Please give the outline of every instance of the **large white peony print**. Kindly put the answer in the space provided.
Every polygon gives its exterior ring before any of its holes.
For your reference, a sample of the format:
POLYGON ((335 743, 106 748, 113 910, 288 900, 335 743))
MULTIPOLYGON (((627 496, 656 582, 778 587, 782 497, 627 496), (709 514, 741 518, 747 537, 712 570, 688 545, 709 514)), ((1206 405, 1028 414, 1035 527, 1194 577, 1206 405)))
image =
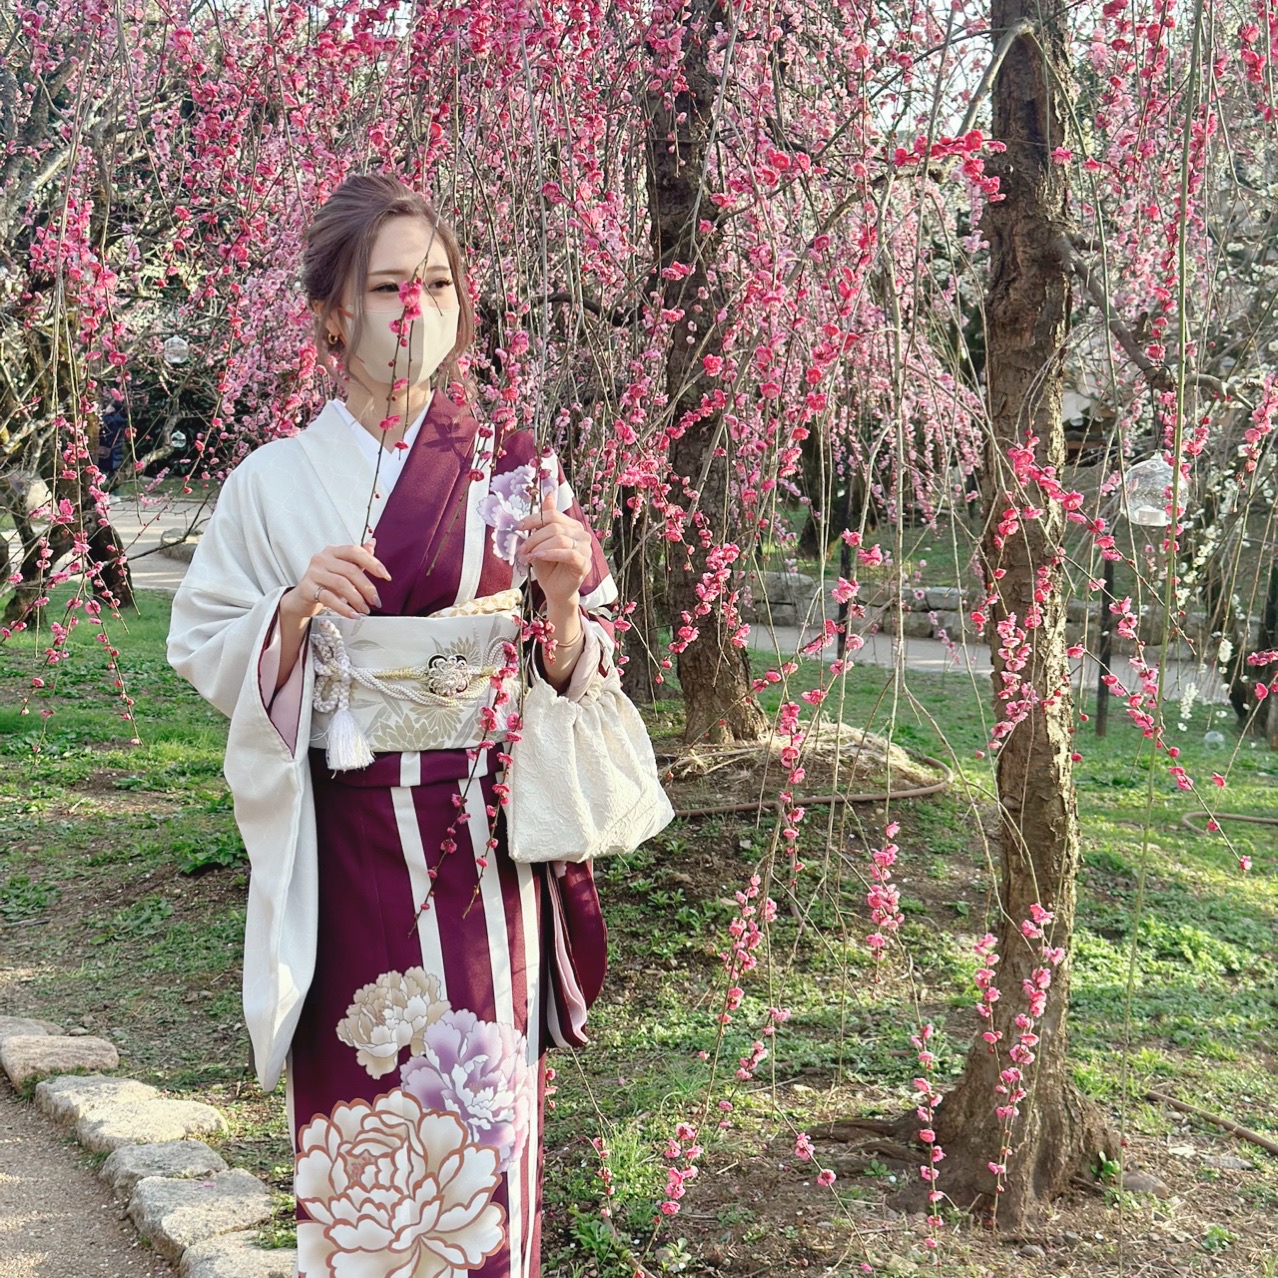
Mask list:
POLYGON ((398 1065, 400 1052, 407 1047, 414 1055, 422 1050, 423 1036, 428 1026, 449 1010, 450 1004, 443 996, 440 981, 420 967, 382 974, 374 983, 361 987, 336 1030, 339 1040, 357 1049, 357 1059, 374 1079, 379 1078, 393 1071, 398 1065))
POLYGON ((295 1178, 296 1198, 323 1231, 326 1271, 336 1278, 450 1278, 476 1269, 504 1244, 505 1212, 492 1198, 499 1181, 496 1151, 473 1144, 461 1119, 449 1114, 425 1113, 415 1097, 398 1090, 375 1099, 338 1105, 330 1116, 318 1115, 300 1131, 295 1178))
POLYGON ((424 1030, 422 1045, 401 1069, 401 1086, 418 1099, 426 1110, 457 1114, 466 1125, 472 1142, 498 1151, 499 1169, 504 1171, 520 1154, 528 1133, 535 1081, 526 1059, 526 1039, 515 1029, 479 1019, 467 1009, 446 1012, 424 1030))

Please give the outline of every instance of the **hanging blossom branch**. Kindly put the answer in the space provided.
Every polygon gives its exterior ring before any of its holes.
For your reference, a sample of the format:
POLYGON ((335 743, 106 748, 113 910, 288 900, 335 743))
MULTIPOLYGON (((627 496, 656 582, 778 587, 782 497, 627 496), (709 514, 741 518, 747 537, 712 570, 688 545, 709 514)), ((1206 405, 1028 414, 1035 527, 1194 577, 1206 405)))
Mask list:
MULTIPOLYGON (((1035 902, 1030 908, 1031 917, 1020 924, 1020 931, 1028 942, 1040 942, 1038 953, 1042 961, 1022 983, 1028 1009, 1015 1017, 1016 1040, 1008 1050, 1009 1064, 1000 1071, 995 1112, 1001 1124, 998 1156, 987 1164, 996 1181, 996 1194, 1005 1193, 1008 1162, 1013 1154, 1013 1125, 1021 1113, 1020 1105, 1027 1097, 1027 1072, 1036 1059, 1034 1049, 1040 1040, 1034 1029, 1045 1013, 1053 971, 1065 958, 1065 947, 1052 947, 1046 939, 1044 927, 1052 922, 1054 915, 1035 902)), ((982 996, 977 1005, 978 1014, 991 1025, 982 1035, 990 1053, 997 1056, 1004 1031, 993 1028, 994 1006, 1001 996, 995 980, 999 955, 994 952, 996 938, 988 933, 974 948, 982 963, 974 978, 982 996)))
POLYGON ((890 822, 885 829, 885 841, 882 847, 871 850, 871 886, 865 897, 876 930, 865 938, 876 965, 875 980, 882 981, 881 966, 889 938, 897 933, 904 920, 904 915, 900 909, 900 890, 892 880, 891 867, 896 863, 899 847, 892 841, 900 829, 899 822, 890 822))
MULTIPOLYGON (((1033 451, 1039 439, 1030 433, 1024 446, 1008 449, 1020 495, 1007 490, 994 541, 996 548, 1018 533, 1023 521, 1041 519, 1045 511, 1028 495, 1037 489, 1038 499, 1061 504, 1067 520, 1086 529, 1098 554, 1105 559, 1128 563, 1105 519, 1085 513, 1083 493, 1065 488, 1052 467, 1038 464, 1033 451)), ((1127 717, 1168 761, 1168 773, 1178 790, 1193 790, 1193 779, 1180 761, 1181 749, 1167 740, 1166 725, 1161 714, 1160 672, 1146 657, 1146 647, 1139 634, 1139 619, 1131 596, 1109 603, 1109 610, 1117 617, 1116 634, 1132 643, 1135 650, 1129 661, 1135 677, 1130 686, 1111 671, 1101 677, 1110 694, 1122 700, 1127 717)), ((992 753, 999 750, 1015 726, 1029 718, 1041 698, 1024 676, 1032 656, 1031 637, 1042 626, 1044 609, 1053 590, 1046 568, 1040 568, 1033 603, 1023 619, 1011 613, 997 623, 1003 687, 995 694, 1005 709, 993 728, 987 749, 992 753)), ((998 569, 987 584, 987 593, 970 615, 982 634, 988 624, 989 613, 999 602, 998 569)), ((1174 537, 1183 530, 1168 494, 1170 532, 1163 549, 1174 547, 1174 537)), ((1047 694, 1052 698, 1068 694, 1068 670, 1063 670, 1059 685, 1047 694)), ((1185 451, 1190 457, 1201 451, 1202 441, 1197 436, 1185 442, 1185 451)), ((1066 648, 1066 657, 1077 660, 1084 654, 1082 646, 1074 643, 1066 648)), ((1088 583, 1093 592, 1102 588, 1100 579, 1088 583)), ((1077 763, 1083 756, 1075 750, 1071 759, 1077 763)), ((1263 700, 1268 691, 1260 692, 1257 684, 1257 696, 1263 700)), ((1258 433, 1268 428, 1263 424, 1256 427, 1258 433)))
POLYGON ((945 1196, 936 1186, 940 1176, 938 1165, 946 1157, 942 1146, 937 1142, 935 1128, 936 1111, 942 1099, 937 1089, 935 1055, 928 1046, 935 1033, 934 1027, 930 1022, 920 1026, 918 1032, 911 1037, 911 1043, 916 1051, 921 1074, 913 1080, 915 1094, 916 1116, 922 1125, 918 1132, 918 1138, 927 1152, 928 1163, 920 1167, 920 1176, 928 1186, 928 1214, 926 1220, 929 1232, 924 1241, 927 1248, 935 1253, 939 1248, 937 1233, 944 1223, 938 1212, 938 1205, 945 1196))
POLYGON ((1146 347, 1113 307, 1104 273, 1086 262, 1076 253, 1068 235, 1061 234, 1053 241, 1053 248, 1062 263, 1079 279, 1088 295, 1098 307, 1110 332, 1153 389, 1160 392, 1174 392, 1182 377, 1185 384, 1199 387, 1222 399, 1236 398, 1249 408, 1254 407, 1240 392, 1242 388, 1260 386, 1260 378, 1254 377, 1228 381, 1209 374, 1187 370, 1182 374, 1168 365, 1162 352, 1155 360, 1149 350, 1164 352, 1161 342, 1146 347))

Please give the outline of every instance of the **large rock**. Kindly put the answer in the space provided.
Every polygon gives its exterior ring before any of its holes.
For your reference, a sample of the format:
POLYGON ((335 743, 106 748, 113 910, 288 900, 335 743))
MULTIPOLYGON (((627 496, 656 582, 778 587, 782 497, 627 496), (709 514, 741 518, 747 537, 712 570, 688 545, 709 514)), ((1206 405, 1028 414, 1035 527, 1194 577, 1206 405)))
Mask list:
POLYGON ((969 615, 965 613, 942 611, 935 613, 936 619, 934 634, 939 630, 944 629, 948 638, 954 642, 977 637, 977 633, 969 615))
POLYGON ((62 1035, 63 1031, 61 1027, 51 1022, 30 1018, 0 1016, 0 1046, 9 1038, 17 1036, 35 1036, 62 1035))
POLYGON ((0 1064, 15 1087, 19 1088, 30 1079, 46 1075, 63 1074, 78 1070, 92 1071, 116 1069, 119 1063, 118 1053, 110 1041, 90 1036, 76 1037, 40 1034, 12 1036, 0 1043, 0 1064))
POLYGON ((122 1146, 108 1157, 99 1174, 111 1187, 118 1198, 129 1199, 139 1181, 149 1177, 163 1177, 175 1179, 204 1179, 228 1169, 224 1159, 201 1141, 180 1140, 155 1144, 122 1146))
POLYGON ((904 612, 899 618, 894 614, 890 614, 884 627, 889 633, 898 633, 908 638, 930 638, 933 634, 934 624, 926 613, 904 612))
POLYGON ((772 603, 788 603, 805 608, 816 592, 817 584, 814 578, 795 572, 762 572, 759 578, 759 592, 772 603))
POLYGON ((742 615, 745 620, 774 626, 787 626, 797 624, 809 615, 817 590, 816 580, 804 574, 780 572, 763 572, 749 582, 749 600, 742 605, 742 615))
POLYGON ((145 1178, 137 1183, 129 1204, 128 1213, 138 1231, 166 1259, 176 1263, 187 1248, 219 1235, 248 1230, 269 1220, 273 1213, 272 1199, 264 1185, 245 1170, 233 1170, 220 1173, 203 1180, 177 1180, 158 1177, 145 1178))
POLYGON ((195 1244, 183 1253, 179 1269, 180 1278, 294 1278, 297 1254, 295 1249, 265 1250, 257 1246, 255 1231, 223 1235, 195 1244))
POLYGON ((157 549, 160 555, 173 560, 190 563, 201 540, 201 533, 187 537, 182 535, 185 530, 173 530, 161 533, 160 545, 157 549))
POLYGON ((155 1087, 131 1079, 107 1077, 100 1075, 59 1076, 39 1082, 35 1092, 35 1102, 38 1108, 55 1121, 70 1126, 94 1110, 109 1105, 154 1098, 160 1095, 155 1087))
POLYGON ((967 593, 958 587, 948 588, 931 587, 926 589, 925 596, 926 609, 933 611, 941 611, 956 612, 961 610, 967 593))
POLYGON ((774 603, 765 608, 761 606, 755 619, 756 623, 766 625, 773 628, 798 626, 800 618, 798 610, 794 605, 787 603, 774 603))
POLYGON ((225 1118, 213 1107, 197 1102, 166 1099, 151 1099, 125 1102, 93 1111, 83 1116, 76 1125, 76 1137, 88 1151, 109 1153, 125 1145, 154 1144, 225 1133, 228 1129, 225 1118))

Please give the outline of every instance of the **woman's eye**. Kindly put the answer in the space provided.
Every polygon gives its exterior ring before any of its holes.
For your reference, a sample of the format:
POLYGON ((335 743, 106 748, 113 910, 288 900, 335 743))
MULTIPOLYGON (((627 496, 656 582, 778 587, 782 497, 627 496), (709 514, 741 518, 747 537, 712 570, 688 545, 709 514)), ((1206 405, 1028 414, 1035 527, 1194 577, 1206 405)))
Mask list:
MULTIPOLYGON (((390 282, 386 282, 373 288, 373 291, 377 293, 398 293, 402 285, 390 282)), ((452 279, 446 277, 435 280, 431 282, 431 287, 452 287, 452 279)), ((423 283, 419 279, 417 283, 423 283)))

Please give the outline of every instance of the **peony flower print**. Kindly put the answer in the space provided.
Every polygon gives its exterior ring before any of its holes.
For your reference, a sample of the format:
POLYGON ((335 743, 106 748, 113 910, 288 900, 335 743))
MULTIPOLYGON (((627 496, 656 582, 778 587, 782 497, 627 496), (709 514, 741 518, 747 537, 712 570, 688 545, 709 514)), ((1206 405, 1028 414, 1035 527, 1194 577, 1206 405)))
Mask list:
POLYGON ((337 1106, 330 1116, 318 1115, 299 1133, 295 1185, 298 1202, 322 1229, 329 1271, 337 1278, 450 1278, 480 1268, 504 1243, 506 1219, 503 1208, 491 1200, 500 1181, 495 1150, 472 1144, 462 1120, 450 1114, 424 1113, 416 1098, 398 1089, 368 1102, 360 1100, 337 1106))
POLYGON ((494 476, 490 481, 489 492, 478 504, 478 512, 485 523, 494 528, 493 545, 495 554, 512 565, 519 542, 526 534, 515 527, 532 512, 530 491, 539 470, 541 499, 559 488, 552 459, 543 458, 536 469, 526 464, 506 473, 494 476))
POLYGON ((422 1048, 401 1069, 401 1085, 428 1110, 456 1114, 466 1126, 472 1142, 497 1151, 499 1170, 504 1170, 521 1154, 529 1129, 535 1079, 526 1059, 526 1038, 512 1028, 481 1020, 467 1010, 447 1012, 425 1029, 422 1048))
POLYGON ((416 966, 403 973, 391 972, 379 976, 377 981, 361 988, 335 1031, 340 1041, 357 1049, 357 1059, 374 1079, 380 1078, 398 1067, 400 1052, 407 1047, 414 1055, 422 1050, 423 1036, 428 1026, 449 1010, 450 1005, 443 996, 439 979, 416 966))

